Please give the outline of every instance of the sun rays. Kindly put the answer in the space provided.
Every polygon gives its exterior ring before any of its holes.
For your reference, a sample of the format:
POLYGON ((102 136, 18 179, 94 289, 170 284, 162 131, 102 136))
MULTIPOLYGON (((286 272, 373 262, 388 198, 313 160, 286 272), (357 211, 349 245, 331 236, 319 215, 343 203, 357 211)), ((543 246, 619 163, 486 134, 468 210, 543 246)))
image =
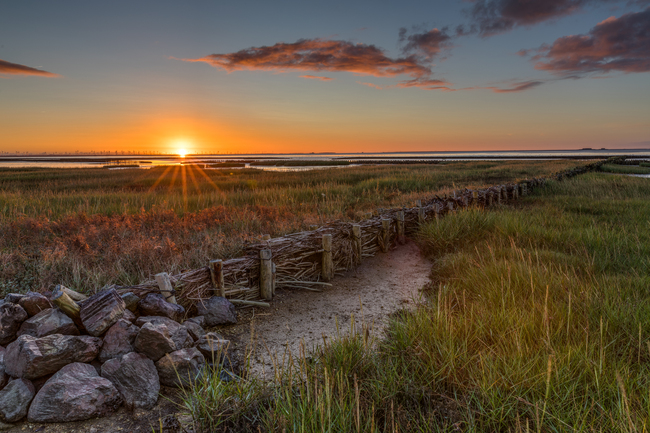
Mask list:
POLYGON ((176 188, 181 188, 183 200, 183 209, 187 211, 190 195, 200 197, 206 193, 216 193, 220 196, 225 196, 219 187, 205 171, 200 166, 193 164, 179 164, 181 165, 167 166, 157 178, 147 192, 151 194, 166 189, 166 193, 171 195, 176 188), (192 186, 188 188, 188 176, 192 186))

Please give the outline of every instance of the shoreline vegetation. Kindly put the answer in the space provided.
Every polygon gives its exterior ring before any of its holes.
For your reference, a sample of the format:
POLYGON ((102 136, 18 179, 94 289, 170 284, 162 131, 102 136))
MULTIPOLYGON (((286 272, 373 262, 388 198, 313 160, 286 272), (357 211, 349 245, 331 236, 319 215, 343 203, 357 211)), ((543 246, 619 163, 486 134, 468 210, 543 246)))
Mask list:
POLYGON ((443 194, 460 186, 478 187, 549 174, 578 166, 578 161, 459 162, 428 165, 351 167, 295 173, 277 173, 246 169, 226 170, 204 170, 199 166, 180 166, 153 168, 149 170, 57 169, 0 169, 0 289, 3 293, 48 290, 57 283, 84 292, 93 292, 108 284, 133 285, 149 279, 158 272, 178 273, 182 270, 199 268, 214 258, 228 259, 239 256, 245 243, 257 240, 263 233, 275 236, 306 230, 310 225, 335 220, 358 220, 376 208, 409 205, 426 195, 443 194))
MULTIPOLYGON (((224 383, 218 370, 202 376, 194 386, 180 391, 180 409, 190 414, 196 431, 413 432, 645 432, 650 424, 650 250, 650 186, 647 179, 603 173, 590 173, 559 182, 551 181, 523 199, 495 210, 468 209, 422 226, 415 239, 434 264, 425 302, 416 309, 392 315, 384 337, 374 337, 364 329, 341 330, 340 338, 321 347, 318 352, 278 364, 274 381, 266 384, 248 376, 224 383)), ((0 227, 6 235, 0 243, 3 291, 45 290, 49 281, 92 292, 106 282, 130 281, 152 273, 206 264, 208 259, 238 254, 242 244, 266 232, 276 236, 332 219, 354 220, 373 208, 406 205, 425 195, 442 194, 455 188, 490 185, 520 178, 545 175, 579 165, 571 161, 530 161, 522 162, 480 162, 401 167, 359 167, 303 173, 262 173, 234 169, 233 174, 206 172, 206 177, 186 169, 138 172, 118 170, 100 177, 97 170, 0 170, 0 227)), ((615 166, 613 170, 636 170, 635 166, 615 166)))
POLYGON ((403 311, 393 316, 383 338, 375 339, 363 329, 351 329, 313 354, 279 364, 272 384, 248 379, 225 383, 215 373, 200 380, 194 388, 183 390, 181 404, 200 432, 227 428, 268 431, 433 432, 645 432, 650 422, 650 302, 647 271, 650 265, 650 238, 646 218, 650 209, 650 187, 646 179, 591 173, 560 182, 553 181, 512 206, 504 206, 492 212, 473 208, 422 226, 416 239, 434 264, 426 302, 412 312, 403 311))

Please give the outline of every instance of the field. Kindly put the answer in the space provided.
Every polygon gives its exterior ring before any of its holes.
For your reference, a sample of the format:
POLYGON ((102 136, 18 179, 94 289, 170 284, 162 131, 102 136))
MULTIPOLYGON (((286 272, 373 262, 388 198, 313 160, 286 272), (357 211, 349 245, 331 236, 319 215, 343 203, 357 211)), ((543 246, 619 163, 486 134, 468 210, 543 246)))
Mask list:
POLYGON ((475 162, 428 165, 393 165, 350 167, 300 172, 278 173, 236 169, 204 170, 197 166, 158 167, 149 170, 63 169, 0 169, 0 277, 0 292, 45 291, 58 283, 81 291, 92 292, 108 284, 136 284, 159 272, 174 273, 203 266, 211 259, 238 257, 245 242, 255 241, 262 234, 280 235, 307 229, 309 225, 337 219, 354 220, 379 207, 411 205, 416 198, 435 193, 442 194, 454 188, 490 185, 523 178, 548 174, 578 165, 578 161, 520 161, 516 162, 475 162))
POLYGON ((393 317, 386 337, 375 341, 360 329, 323 348, 317 355, 285 364, 274 384, 264 384, 250 380, 222 383, 210 375, 184 394, 185 407, 201 431, 215 431, 228 427, 268 431, 349 432, 646 432, 650 423, 650 282, 650 234, 647 216, 650 211, 650 184, 644 179, 596 173, 561 182, 553 182, 516 204, 494 211, 468 210, 421 227, 417 240, 434 262, 428 302, 413 312, 404 312, 393 317))

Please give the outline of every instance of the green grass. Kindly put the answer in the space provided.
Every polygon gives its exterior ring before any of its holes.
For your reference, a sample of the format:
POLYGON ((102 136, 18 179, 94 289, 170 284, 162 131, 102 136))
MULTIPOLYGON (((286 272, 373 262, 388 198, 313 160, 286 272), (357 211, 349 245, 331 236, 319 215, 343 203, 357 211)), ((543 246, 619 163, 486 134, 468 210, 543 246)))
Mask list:
MULTIPOLYGON (((495 211, 467 210, 421 227, 419 242, 434 263, 428 303, 411 312, 401 312, 392 318, 385 338, 375 342, 363 332, 352 332, 310 357, 285 366, 275 383, 255 386, 259 401, 222 422, 243 423, 261 431, 480 432, 646 432, 650 423, 650 226, 650 184, 647 179, 591 173, 567 181, 554 182, 521 201, 495 211)), ((200 431, 210 431, 211 424, 203 424, 200 431)))
POLYGON ((310 224, 321 224, 333 220, 358 220, 367 212, 382 207, 412 206, 415 200, 461 187, 477 187, 548 174, 582 164, 575 161, 464 162, 429 165, 343 167, 302 172, 274 173, 251 169, 235 169, 203 170, 201 166, 158 167, 146 170, 60 169, 0 169, 0 292, 44 291, 59 283, 84 292, 93 292, 108 284, 130 285, 139 283, 160 272, 177 273, 183 270, 199 268, 215 258, 227 259, 241 255, 244 243, 257 240, 262 233, 278 236, 307 229, 310 224))
POLYGON ((624 174, 650 174, 650 167, 642 163, 638 165, 629 165, 607 164, 603 164, 601 170, 606 172, 624 174))

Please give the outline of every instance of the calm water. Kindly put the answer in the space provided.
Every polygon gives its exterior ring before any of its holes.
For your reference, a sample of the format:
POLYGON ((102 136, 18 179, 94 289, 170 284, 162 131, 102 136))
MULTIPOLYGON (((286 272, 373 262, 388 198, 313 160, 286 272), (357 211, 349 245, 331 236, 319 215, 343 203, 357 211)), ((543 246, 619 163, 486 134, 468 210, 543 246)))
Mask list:
MULTIPOLYGON (((139 164, 141 168, 149 168, 160 165, 179 165, 183 163, 209 164, 237 160, 279 160, 332 161, 343 160, 352 162, 366 160, 383 160, 394 161, 417 160, 489 160, 534 159, 585 158, 604 157, 618 155, 626 155, 632 158, 650 158, 650 149, 628 149, 610 150, 529 151, 457 152, 398 152, 394 153, 300 154, 278 154, 204 155, 187 157, 135 155, 131 156, 82 156, 72 155, 12 156, 8 155, 0 156, 0 168, 20 167, 67 168, 98 168, 118 160, 127 164, 139 164)), ((298 171, 328 168, 315 166, 296 167, 272 166, 256 166, 255 168, 270 171, 298 171)), ((223 167, 228 170, 237 168, 223 167)))

